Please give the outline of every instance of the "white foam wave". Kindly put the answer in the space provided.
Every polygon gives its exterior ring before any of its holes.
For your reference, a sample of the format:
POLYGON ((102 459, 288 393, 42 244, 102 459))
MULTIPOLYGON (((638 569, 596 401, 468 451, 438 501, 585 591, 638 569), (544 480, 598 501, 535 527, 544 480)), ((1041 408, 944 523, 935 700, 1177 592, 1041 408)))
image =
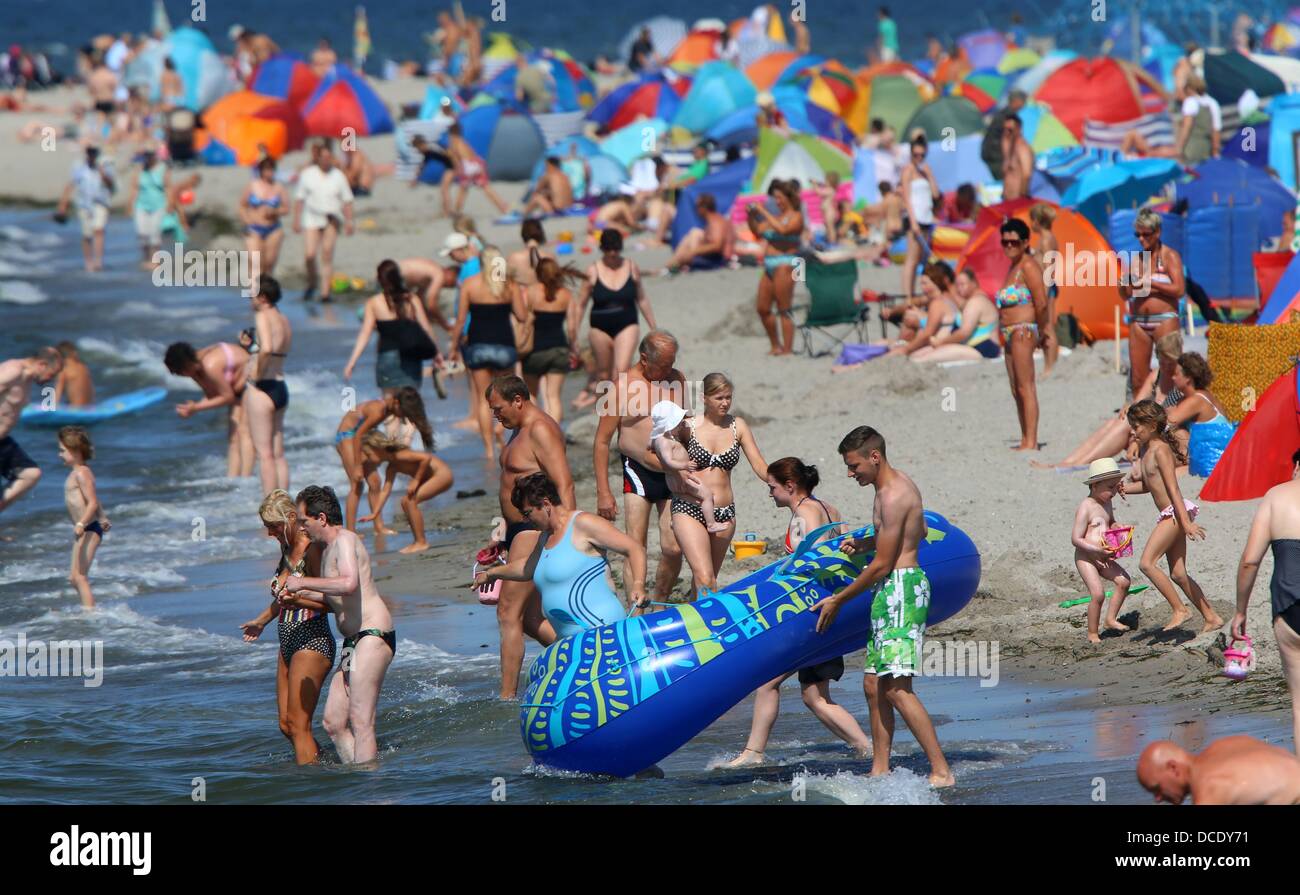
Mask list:
POLYGON ((29 282, 21 280, 6 280, 0 282, 0 302, 13 304, 30 305, 41 304, 48 300, 47 294, 37 286, 29 282))

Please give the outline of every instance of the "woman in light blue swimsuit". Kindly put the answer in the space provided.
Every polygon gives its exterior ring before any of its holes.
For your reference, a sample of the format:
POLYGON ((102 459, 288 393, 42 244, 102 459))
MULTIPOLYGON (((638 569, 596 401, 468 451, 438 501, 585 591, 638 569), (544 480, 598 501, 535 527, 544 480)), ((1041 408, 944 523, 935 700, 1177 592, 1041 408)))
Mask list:
POLYGON ((268 156, 257 165, 257 176, 250 181, 241 197, 240 209, 246 228, 245 237, 247 251, 257 253, 260 273, 273 274, 284 236, 281 219, 289 210, 287 194, 284 186, 275 180, 276 162, 268 156))
POLYGON ((572 636, 584 630, 617 622, 627 617, 627 611, 610 584, 606 552, 611 551, 626 556, 625 577, 628 583, 628 602, 638 611, 650 606, 644 592, 647 564, 645 548, 605 519, 593 513, 567 510, 562 504, 556 486, 543 472, 517 479, 511 495, 512 504, 542 533, 531 556, 521 554, 510 563, 479 573, 473 586, 479 587, 495 580, 532 581, 541 593, 542 611, 560 637, 572 636))
POLYGON ((762 203, 750 204, 748 211, 750 229, 764 241, 764 271, 758 284, 756 307, 771 344, 770 355, 792 354, 794 326, 791 314, 794 286, 793 268, 797 260, 804 227, 798 180, 773 180, 767 192, 778 209, 774 216, 762 203), (777 335, 777 316, 781 317, 781 340, 777 335))
POLYGON ((1001 225, 1000 232, 1002 250, 1011 263, 1003 287, 995 294, 995 304, 999 312, 999 323, 1004 345, 1005 361, 1012 393, 1016 403, 1022 440, 1013 450, 1036 450, 1039 412, 1035 382, 1034 351, 1042 342, 1041 328, 1045 332, 1048 306, 1042 268, 1029 252, 1030 231, 1028 225, 1020 219, 1010 218, 1001 225))

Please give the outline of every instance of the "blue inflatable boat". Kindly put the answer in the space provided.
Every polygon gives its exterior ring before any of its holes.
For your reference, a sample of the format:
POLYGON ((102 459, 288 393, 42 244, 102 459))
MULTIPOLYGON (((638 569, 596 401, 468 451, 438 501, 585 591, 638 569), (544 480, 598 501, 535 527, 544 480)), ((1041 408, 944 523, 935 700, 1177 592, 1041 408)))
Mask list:
MULTIPOLYGON (((843 606, 829 630, 818 635, 812 605, 852 582, 871 557, 862 555, 847 556, 837 549, 846 539, 868 535, 867 528, 820 543, 812 532, 791 556, 762 569, 720 591, 702 596, 698 601, 581 632, 552 644, 532 663, 521 709, 521 731, 525 745, 537 763, 559 769, 624 777, 647 769, 676 750, 766 681, 791 670, 823 662, 865 647, 872 600, 865 594, 843 606)), ((970 537, 940 515, 926 511, 928 533, 918 557, 932 585, 927 624, 936 624, 958 613, 974 595, 980 579, 980 556, 970 537)))
POLYGON ((22 410, 20 419, 23 424, 39 426, 89 425, 139 411, 163 400, 167 393, 166 388, 155 386, 119 395, 88 406, 76 407, 66 406, 53 409, 44 409, 40 404, 30 404, 22 410))

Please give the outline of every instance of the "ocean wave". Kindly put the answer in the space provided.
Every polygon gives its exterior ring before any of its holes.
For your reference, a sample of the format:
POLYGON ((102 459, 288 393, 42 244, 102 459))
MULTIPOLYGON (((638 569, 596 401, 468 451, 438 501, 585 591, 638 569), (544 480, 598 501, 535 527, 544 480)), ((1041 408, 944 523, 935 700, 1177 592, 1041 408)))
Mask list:
MULTIPOLYGON (((37 286, 29 282, 21 280, 6 280, 0 282, 0 302, 12 304, 29 305, 41 304, 48 301, 48 295, 37 286)), ((0 273, 6 272, 0 269, 0 273)))

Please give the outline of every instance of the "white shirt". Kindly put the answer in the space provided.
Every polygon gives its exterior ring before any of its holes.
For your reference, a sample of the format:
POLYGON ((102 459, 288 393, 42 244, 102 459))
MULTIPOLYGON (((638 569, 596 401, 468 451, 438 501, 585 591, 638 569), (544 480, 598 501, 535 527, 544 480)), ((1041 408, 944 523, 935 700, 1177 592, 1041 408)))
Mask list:
POLYGON ((1183 116, 1193 118, 1198 114, 1200 107, 1204 106, 1209 108, 1211 115, 1213 130, 1218 131, 1222 129, 1221 112, 1220 106, 1214 98, 1208 95, 1194 95, 1186 98, 1183 103, 1181 111, 1183 116))
POLYGON ((295 198, 303 202, 305 210, 319 217, 341 216, 344 204, 352 202, 354 198, 346 176, 338 167, 332 167, 327 174, 318 166, 313 164, 302 171, 299 177, 295 198))
POLYGON ((120 74, 123 68, 125 59, 129 52, 129 48, 123 41, 119 39, 112 44, 105 55, 105 65, 116 73, 120 74))

